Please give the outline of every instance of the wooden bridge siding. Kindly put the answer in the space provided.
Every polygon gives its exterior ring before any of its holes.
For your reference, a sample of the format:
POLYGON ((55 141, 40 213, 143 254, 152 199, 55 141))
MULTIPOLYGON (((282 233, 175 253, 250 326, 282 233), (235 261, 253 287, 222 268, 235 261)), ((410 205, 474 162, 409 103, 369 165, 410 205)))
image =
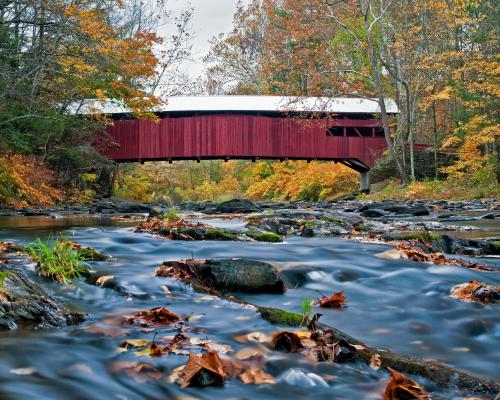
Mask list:
MULTIPOLYGON (((252 158, 250 157, 277 158, 334 159, 349 158, 358 159, 371 167, 374 160, 386 146, 384 137, 332 137, 326 135, 327 121, 322 120, 302 122, 292 118, 280 118, 246 115, 205 115, 162 119, 159 123, 143 120, 119 120, 107 130, 120 146, 104 152, 108 157, 121 161, 167 159, 187 159, 225 157, 252 158)), ((378 127, 379 121, 365 121, 378 127)))

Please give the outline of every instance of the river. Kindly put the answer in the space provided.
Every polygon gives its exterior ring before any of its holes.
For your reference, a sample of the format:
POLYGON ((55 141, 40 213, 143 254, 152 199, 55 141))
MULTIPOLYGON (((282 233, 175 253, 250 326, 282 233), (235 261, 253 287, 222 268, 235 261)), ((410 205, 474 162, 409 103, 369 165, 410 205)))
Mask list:
MULTIPOLYGON (((66 306, 89 314, 90 320, 81 325, 54 330, 0 332, 0 399, 33 399, 42 400, 71 399, 152 399, 189 398, 212 399, 269 399, 286 397, 290 399, 379 399, 387 382, 387 375, 359 365, 321 363, 314 365, 298 354, 271 353, 264 369, 277 379, 296 368, 322 376, 329 386, 306 387, 305 383, 280 380, 274 385, 245 385, 238 379, 227 382, 223 388, 183 388, 165 379, 141 383, 124 373, 113 373, 112 364, 118 361, 138 361, 133 351, 117 352, 122 339, 153 339, 153 333, 129 326, 120 338, 90 334, 85 328, 94 323, 115 326, 121 316, 163 305, 181 316, 196 315, 188 324, 194 335, 230 345, 235 351, 249 345, 236 342, 235 336, 257 331, 273 334, 278 328, 263 320, 255 310, 241 305, 198 293, 179 281, 154 276, 154 271, 163 261, 190 258, 248 257, 276 263, 288 271, 307 271, 297 273, 299 284, 280 295, 243 295, 243 299, 255 304, 299 312, 303 299, 344 290, 348 307, 341 310, 322 310, 322 321, 346 332, 370 345, 417 357, 438 359, 464 371, 486 378, 500 380, 500 314, 496 306, 461 302, 448 297, 451 286, 475 279, 500 286, 500 273, 424 264, 406 260, 386 260, 376 255, 391 248, 387 245, 362 243, 338 238, 287 238, 284 243, 192 241, 188 242, 162 240, 147 234, 134 233, 130 223, 94 218, 0 217, 0 241, 14 241, 23 244, 58 233, 84 245, 92 246, 113 259, 93 264, 95 268, 114 276, 136 296, 127 298, 112 290, 89 285, 80 280, 66 286, 40 280, 66 306)), ((186 363, 187 355, 170 355, 159 358, 141 357, 141 361, 151 363, 168 375, 172 369, 186 363)), ((429 381, 419 380, 435 399, 462 398, 454 391, 437 388, 429 381)), ((485 220, 482 232, 487 236, 498 234, 498 225, 485 220)), ((241 222, 212 219, 208 223, 237 228, 241 222)), ((483 262, 500 269, 499 258, 485 258, 483 262)), ((166 328, 160 335, 176 334, 166 328)))

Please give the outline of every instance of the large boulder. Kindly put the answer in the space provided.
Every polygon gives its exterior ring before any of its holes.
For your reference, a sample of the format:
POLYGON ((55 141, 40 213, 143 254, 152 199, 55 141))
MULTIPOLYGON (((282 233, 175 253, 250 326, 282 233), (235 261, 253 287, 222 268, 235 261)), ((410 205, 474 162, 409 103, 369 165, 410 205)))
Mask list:
POLYGON ((285 285, 279 274, 278 270, 271 264, 250 259, 220 259, 218 260, 208 260, 199 267, 199 279, 202 279, 204 283, 209 283, 211 287, 220 290, 254 293, 282 293, 285 289, 285 285))
POLYGON ((385 211, 381 209, 374 208, 372 209, 367 209, 362 212, 361 215, 368 218, 376 218, 386 216, 388 213, 385 211))
POLYGON ((216 213, 249 213, 258 212, 262 211, 262 209, 249 200, 243 199, 235 199, 219 204, 216 209, 216 213))
POLYGON ((156 276, 168 276, 182 279, 191 283, 196 290, 207 292, 235 292, 258 293, 283 293, 285 290, 285 285, 276 267, 269 263, 248 259, 210 259, 208 260, 200 260, 172 261, 165 262, 156 272, 156 276))

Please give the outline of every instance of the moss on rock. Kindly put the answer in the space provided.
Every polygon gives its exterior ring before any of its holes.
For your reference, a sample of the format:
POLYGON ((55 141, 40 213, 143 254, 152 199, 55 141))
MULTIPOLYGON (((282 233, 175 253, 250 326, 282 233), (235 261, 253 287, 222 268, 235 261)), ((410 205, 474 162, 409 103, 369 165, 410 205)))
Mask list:
POLYGON ((300 314, 286 311, 280 309, 264 307, 259 307, 259 311, 262 318, 268 321, 273 324, 284 325, 293 327, 297 327, 301 326, 304 317, 300 314))
POLYGON ((238 241, 238 237, 235 233, 221 229, 211 228, 210 228, 206 231, 205 235, 205 239, 208 240, 229 241, 238 241))
POLYGON ((275 233, 271 232, 263 232, 254 230, 250 230, 243 233, 247 236, 257 241, 263 242, 278 243, 283 241, 283 238, 279 235, 275 233))
POLYGON ((401 236, 400 239, 403 240, 417 240, 423 243, 424 242, 433 242, 441 240, 441 235, 437 233, 425 232, 411 232, 413 233, 408 233, 401 236))

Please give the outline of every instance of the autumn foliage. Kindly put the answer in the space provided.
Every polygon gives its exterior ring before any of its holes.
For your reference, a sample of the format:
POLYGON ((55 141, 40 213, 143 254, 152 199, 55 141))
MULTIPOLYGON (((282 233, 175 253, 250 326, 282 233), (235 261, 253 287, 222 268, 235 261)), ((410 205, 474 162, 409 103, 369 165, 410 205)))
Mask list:
POLYGON ((18 208, 24 207, 30 205, 41 205, 48 206, 62 200, 62 194, 61 190, 57 188, 57 178, 56 174, 33 156, 12 155, 8 156, 0 157, 0 204, 6 204, 18 208))

